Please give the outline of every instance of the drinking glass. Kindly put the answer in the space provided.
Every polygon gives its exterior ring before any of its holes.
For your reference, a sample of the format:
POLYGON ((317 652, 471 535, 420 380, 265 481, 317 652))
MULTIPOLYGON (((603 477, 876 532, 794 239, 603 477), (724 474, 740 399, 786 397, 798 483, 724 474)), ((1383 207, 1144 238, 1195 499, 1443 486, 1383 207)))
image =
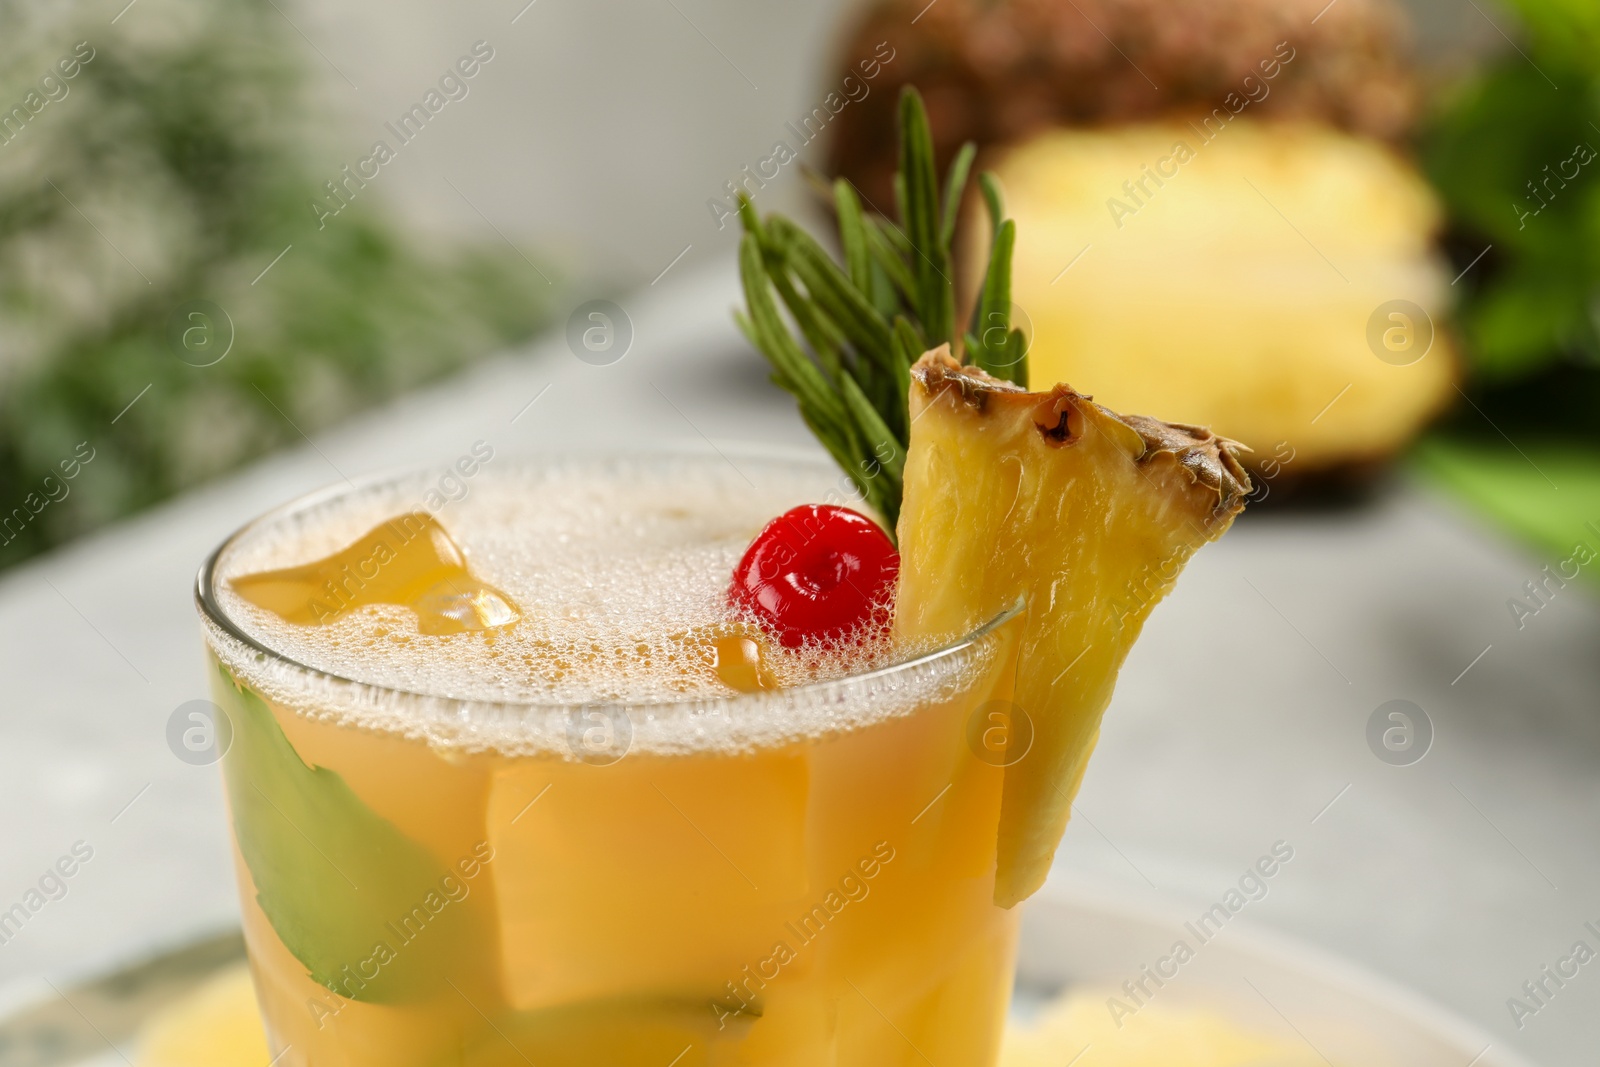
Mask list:
MULTIPOLYGON (((420 471, 308 496, 248 524, 214 551, 199 573, 197 596, 226 751, 221 758, 250 965, 276 1065, 318 1067, 827 1065, 977 1067, 994 1062, 1010 994, 1018 916, 992 903, 1007 702, 1016 654, 1010 614, 949 645, 906 661, 786 689, 662 703, 516 704, 389 687, 305 666, 230 611, 223 586, 255 549, 314 530, 319 513, 423 492, 439 472, 420 471)), ((745 473, 837 484, 822 466, 742 458, 745 473)), ((719 458, 658 462, 663 485, 719 458)))

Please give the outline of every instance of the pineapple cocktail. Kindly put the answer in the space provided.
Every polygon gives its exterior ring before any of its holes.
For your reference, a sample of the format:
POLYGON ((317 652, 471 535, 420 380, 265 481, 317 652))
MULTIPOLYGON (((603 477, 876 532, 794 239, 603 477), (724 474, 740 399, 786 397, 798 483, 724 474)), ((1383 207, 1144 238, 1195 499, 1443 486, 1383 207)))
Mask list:
POLYGON ((444 495, 422 475, 308 499, 240 531, 201 572, 200 601, 233 740, 224 763, 252 968, 278 1062, 308 1067, 812 1065, 978 1067, 993 1063, 1009 992, 1018 905, 1044 882, 1123 662, 1147 615, 1197 548, 1225 532, 1250 490, 1235 444, 1198 428, 1117 415, 1066 385, 1028 392, 1025 336, 1009 325, 1011 223, 992 180, 982 189, 996 237, 968 331, 956 336, 951 244, 972 150, 959 154, 941 195, 920 99, 902 97, 901 224, 866 214, 846 183, 834 188, 843 267, 789 220, 742 211, 743 328, 846 478, 859 511, 820 501, 839 496, 819 469, 751 459, 483 468, 493 449, 474 447, 444 495))
MULTIPOLYGON (((429 516, 425 476, 312 499, 251 525, 222 548, 201 583, 219 697, 234 731, 224 763, 251 962, 275 1054, 303 1065, 608 1064, 984 1064, 994 1056, 1009 990, 1017 915, 994 904, 995 838, 1003 781, 1003 752, 969 746, 969 721, 979 708, 1007 699, 1014 661, 1013 625, 1001 620, 942 650, 896 648, 880 623, 889 541, 852 545, 843 576, 864 586, 865 623, 827 643, 773 630, 728 601, 729 579, 747 546, 772 516, 826 495, 833 480, 822 467, 717 459, 479 470, 466 497, 429 516)), ((838 544, 838 530, 814 527, 809 545, 838 544)), ((780 551, 770 575, 806 566, 780 551)), ((790 622, 823 629, 814 604, 790 622)))

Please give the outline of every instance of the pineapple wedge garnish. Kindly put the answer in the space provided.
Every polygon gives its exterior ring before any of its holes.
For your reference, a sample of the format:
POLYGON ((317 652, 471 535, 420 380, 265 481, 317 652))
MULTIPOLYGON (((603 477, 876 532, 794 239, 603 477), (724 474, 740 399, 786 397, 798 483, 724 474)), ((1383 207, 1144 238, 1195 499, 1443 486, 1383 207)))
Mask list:
POLYGON ((957 639, 1024 599, 1026 606, 1014 702, 1032 723, 1031 749, 1006 767, 999 830, 995 903, 1009 908, 1038 890, 1051 866, 1119 670, 1151 607, 1169 590, 1190 554, 1228 529, 1251 486, 1236 454, 1243 447, 1198 428, 1115 414, 1065 385, 1037 394, 956 362, 946 345, 925 355, 911 368, 910 435, 898 532, 901 562, 895 626, 904 637, 957 639))

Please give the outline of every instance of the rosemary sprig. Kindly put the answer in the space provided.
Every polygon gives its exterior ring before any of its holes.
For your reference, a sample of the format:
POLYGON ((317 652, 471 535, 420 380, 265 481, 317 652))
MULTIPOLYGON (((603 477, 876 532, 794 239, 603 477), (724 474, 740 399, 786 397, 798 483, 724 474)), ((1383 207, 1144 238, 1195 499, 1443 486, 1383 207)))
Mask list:
POLYGON ((908 394, 910 365, 926 350, 948 342, 958 356, 998 377, 1027 385, 1024 335, 1010 324, 1011 259, 1016 224, 1005 216, 997 181, 987 172, 978 178, 994 236, 985 277, 967 329, 957 335, 952 245, 976 148, 969 143, 955 156, 941 192, 927 117, 920 95, 908 86, 900 96, 900 165, 895 181, 898 221, 864 210, 857 192, 842 178, 831 187, 842 265, 790 219, 775 214, 760 219, 747 199, 741 202, 740 269, 747 307, 734 314, 744 334, 770 361, 773 381, 796 397, 803 420, 893 531, 900 510, 905 454, 909 437, 908 394))

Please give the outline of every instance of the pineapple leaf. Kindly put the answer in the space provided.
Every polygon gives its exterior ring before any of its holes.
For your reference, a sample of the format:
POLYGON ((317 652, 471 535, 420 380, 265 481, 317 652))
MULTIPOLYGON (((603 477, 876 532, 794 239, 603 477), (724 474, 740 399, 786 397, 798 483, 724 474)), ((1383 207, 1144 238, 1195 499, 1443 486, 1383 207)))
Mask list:
POLYGON ((952 161, 941 189, 927 115, 919 94, 908 86, 900 101, 900 167, 895 179, 896 221, 864 208, 860 194, 843 178, 830 187, 843 263, 834 260, 817 240, 781 214, 759 218, 748 198, 741 201, 740 272, 747 308, 734 314, 741 330, 772 366, 774 383, 796 397, 802 419, 892 531, 901 506, 903 470, 909 435, 908 395, 911 366, 926 350, 948 342, 989 373, 1026 386, 1025 337, 1010 324, 1011 261, 1016 224, 1006 219, 997 181, 986 172, 977 179, 994 235, 970 330, 958 336, 952 249, 976 152, 971 144, 963 146, 952 161))

